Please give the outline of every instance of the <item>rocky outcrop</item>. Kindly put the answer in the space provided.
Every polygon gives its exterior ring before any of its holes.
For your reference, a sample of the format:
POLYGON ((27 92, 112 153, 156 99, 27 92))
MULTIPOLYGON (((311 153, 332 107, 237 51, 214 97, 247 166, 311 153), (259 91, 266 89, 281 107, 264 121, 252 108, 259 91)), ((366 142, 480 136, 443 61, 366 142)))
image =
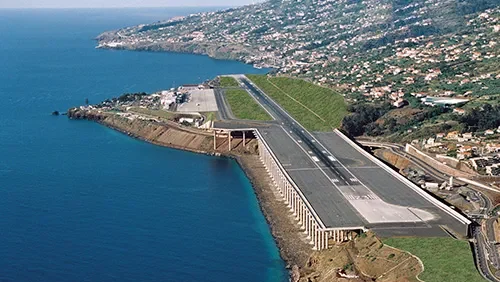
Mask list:
POLYGON ((77 120, 82 119, 99 122, 105 119, 108 115, 108 114, 95 111, 84 110, 79 108, 72 108, 67 111, 68 118, 77 120))
POLYGON ((411 164, 409 160, 405 158, 398 156, 400 155, 395 154, 389 150, 385 149, 380 149, 375 152, 375 156, 386 161, 390 164, 399 169, 399 173, 407 169, 411 164))

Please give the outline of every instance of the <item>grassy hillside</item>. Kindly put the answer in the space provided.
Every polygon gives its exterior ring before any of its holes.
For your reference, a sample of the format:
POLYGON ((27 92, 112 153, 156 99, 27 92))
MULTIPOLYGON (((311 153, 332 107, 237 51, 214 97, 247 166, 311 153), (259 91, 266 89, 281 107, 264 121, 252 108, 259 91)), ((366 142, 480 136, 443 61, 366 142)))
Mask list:
POLYGON ((224 88, 227 87, 239 87, 239 85, 237 81, 232 77, 219 77, 220 83, 220 87, 224 88))
POLYGON ((236 118, 241 119, 255 120, 259 120, 263 121, 272 120, 271 118, 259 104, 251 97, 247 91, 240 89, 230 89, 225 91, 225 95, 227 100, 230 105, 232 111, 236 118))
POLYGON ((342 119, 347 113, 346 105, 342 96, 330 89, 318 86, 303 80, 283 77, 268 77, 264 75, 247 75, 248 78, 254 82, 257 86, 287 110, 290 114, 306 128, 313 131, 329 131, 340 126, 342 119))
POLYGON ((382 241, 386 244, 399 249, 407 251, 420 258, 424 265, 425 271, 419 275, 419 279, 429 282, 453 281, 454 282, 476 282, 485 281, 480 275, 475 267, 471 251, 468 242, 456 240, 451 238, 390 238, 382 241))

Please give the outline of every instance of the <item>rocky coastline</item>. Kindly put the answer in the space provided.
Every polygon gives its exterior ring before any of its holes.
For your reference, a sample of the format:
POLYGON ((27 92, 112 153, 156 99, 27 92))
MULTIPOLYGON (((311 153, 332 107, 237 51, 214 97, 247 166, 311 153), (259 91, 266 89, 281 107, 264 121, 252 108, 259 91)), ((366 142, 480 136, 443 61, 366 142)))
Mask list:
POLYGON ((329 249, 321 251, 314 251, 291 213, 289 208, 273 188, 273 182, 258 154, 258 142, 254 139, 247 140, 245 147, 241 138, 233 137, 231 151, 228 150, 228 136, 221 136, 217 138, 217 148, 214 149, 213 133, 198 129, 184 126, 168 120, 131 119, 116 112, 108 112, 86 107, 68 109, 67 115, 69 119, 93 121, 138 139, 161 146, 203 154, 233 158, 237 161, 251 182, 261 210, 270 228, 273 237, 279 249, 280 255, 285 262, 292 282, 340 281, 345 282, 388 281, 413 281, 414 277, 423 270, 418 261, 409 254, 384 245, 374 234, 359 237, 353 241, 338 243, 329 249), (389 252, 397 255, 397 260, 390 264, 384 263, 384 259, 376 260, 375 253, 380 253, 382 257, 387 256, 389 252))
POLYGON ((127 44, 112 46, 106 43, 102 44, 100 43, 96 48, 103 49, 110 49, 121 50, 136 51, 159 52, 169 52, 190 54, 205 55, 214 59, 225 60, 234 60, 246 63, 252 63, 245 59, 252 55, 252 51, 249 50, 240 46, 223 45, 213 44, 178 43, 159 43, 137 44, 131 45, 127 44))
POLYGON ((291 281, 299 281, 300 274, 299 270, 306 267, 310 258, 314 252, 309 244, 305 243, 302 233, 290 215, 289 209, 283 201, 271 190, 272 181, 258 155, 257 140, 247 141, 246 149, 237 138, 233 139, 234 149, 229 152, 227 148, 226 138, 217 138, 218 145, 215 151, 213 147, 213 135, 204 131, 180 126, 174 123, 160 123, 152 121, 138 120, 132 121, 113 114, 78 108, 68 109, 67 115, 69 119, 93 121, 133 137, 156 145, 198 153, 216 156, 230 157, 236 160, 250 180, 262 211, 271 230, 272 235, 279 249, 281 256, 290 272, 291 281))
POLYGON ((120 42, 120 37, 117 31, 110 31, 99 35, 94 39, 98 42, 96 48, 101 49, 123 50, 132 51, 159 52, 167 52, 191 54, 204 55, 214 59, 223 60, 230 60, 239 61, 248 64, 256 63, 250 58, 259 55, 259 51, 252 47, 239 44, 200 42, 168 42, 164 41, 156 42, 136 42, 132 43, 120 42))

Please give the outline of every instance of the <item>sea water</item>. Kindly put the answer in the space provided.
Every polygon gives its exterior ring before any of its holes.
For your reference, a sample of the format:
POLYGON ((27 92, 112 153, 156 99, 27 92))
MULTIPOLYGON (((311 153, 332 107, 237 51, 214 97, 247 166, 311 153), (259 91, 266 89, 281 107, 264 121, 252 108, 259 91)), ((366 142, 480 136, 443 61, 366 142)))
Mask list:
POLYGON ((249 181, 234 160, 211 157, 156 146, 136 140, 95 123, 84 121, 72 121, 63 116, 51 116, 52 110, 62 111, 83 104, 87 98, 92 104, 126 92, 163 90, 185 83, 197 83, 225 73, 258 73, 264 71, 236 62, 214 60, 204 56, 180 54, 97 50, 93 39, 102 31, 194 13, 197 9, 106 9, 102 10, 0 10, 0 281, 286 281, 287 274, 249 181))

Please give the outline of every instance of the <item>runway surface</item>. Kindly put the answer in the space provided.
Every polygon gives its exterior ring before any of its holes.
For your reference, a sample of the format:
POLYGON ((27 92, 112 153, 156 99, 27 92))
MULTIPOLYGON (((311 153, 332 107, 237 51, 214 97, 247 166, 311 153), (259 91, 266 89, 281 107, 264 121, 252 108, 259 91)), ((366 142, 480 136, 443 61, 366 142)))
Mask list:
POLYGON ((244 76, 237 77, 247 90, 275 120, 274 124, 257 128, 284 168, 305 196, 327 228, 332 227, 350 227, 363 226, 371 228, 383 236, 408 235, 449 236, 441 227, 445 226, 460 234, 466 235, 466 226, 439 208, 359 152, 336 132, 310 133, 297 122, 283 109, 244 76))

